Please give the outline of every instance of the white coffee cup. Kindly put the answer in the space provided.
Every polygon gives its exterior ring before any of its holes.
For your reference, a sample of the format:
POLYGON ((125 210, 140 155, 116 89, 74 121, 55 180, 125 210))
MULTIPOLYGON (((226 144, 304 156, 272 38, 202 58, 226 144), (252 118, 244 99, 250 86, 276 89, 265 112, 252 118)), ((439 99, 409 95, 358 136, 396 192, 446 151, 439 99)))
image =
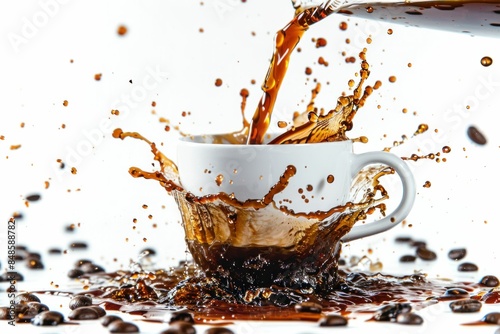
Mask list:
POLYGON ((365 167, 371 164, 382 164, 392 167, 401 180, 402 188, 402 198, 395 210, 379 220, 353 227, 346 235, 342 237, 342 241, 349 241, 383 232, 395 226, 406 218, 414 203, 416 190, 413 175, 404 161, 392 153, 378 151, 359 154, 353 153, 353 142, 348 140, 344 141, 307 144, 277 145, 252 145, 220 143, 220 136, 202 135, 184 137, 179 140, 177 165, 181 184, 184 189, 196 196, 204 196, 222 192, 233 195, 239 201, 262 199, 279 180, 289 165, 296 168, 295 176, 291 177, 285 189, 275 195, 274 200, 277 206, 284 206, 295 213, 307 213, 327 210, 344 205, 349 201, 351 185, 357 174, 365 167))

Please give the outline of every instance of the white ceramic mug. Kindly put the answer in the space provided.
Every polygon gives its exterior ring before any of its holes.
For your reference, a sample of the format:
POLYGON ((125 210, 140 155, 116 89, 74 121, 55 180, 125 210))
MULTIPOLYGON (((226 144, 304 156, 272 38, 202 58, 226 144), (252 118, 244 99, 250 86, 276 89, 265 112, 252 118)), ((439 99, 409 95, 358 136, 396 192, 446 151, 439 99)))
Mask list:
POLYGON ((222 143, 214 144, 214 137, 209 135, 184 137, 179 140, 177 162, 181 184, 184 189, 197 196, 201 196, 223 192, 234 195, 237 200, 262 199, 279 180, 288 166, 295 166, 296 174, 290 179, 286 188, 274 197, 274 201, 278 206, 284 205, 295 213, 323 211, 346 204, 349 200, 352 181, 362 168, 371 164, 382 164, 392 167, 402 181, 402 198, 396 209, 379 220, 353 227, 346 235, 342 237, 342 241, 349 241, 383 232, 395 226, 406 218, 414 204, 416 189, 412 173, 404 161, 392 153, 380 151, 354 154, 352 141, 346 141, 305 144, 281 145, 238 145, 222 143))

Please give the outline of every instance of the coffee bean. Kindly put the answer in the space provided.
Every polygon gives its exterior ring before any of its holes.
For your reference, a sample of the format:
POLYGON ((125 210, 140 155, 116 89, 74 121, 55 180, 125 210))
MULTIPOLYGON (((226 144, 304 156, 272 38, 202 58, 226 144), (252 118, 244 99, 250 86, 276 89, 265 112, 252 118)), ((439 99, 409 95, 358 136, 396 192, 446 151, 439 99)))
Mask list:
POLYGON ((487 314, 480 320, 490 324, 499 324, 500 326, 500 312, 492 312, 487 314))
POLYGON ((333 315, 328 315, 319 320, 319 326, 322 327, 328 327, 343 326, 347 326, 348 322, 348 319, 340 315, 336 315, 332 314, 333 315))
POLYGON ((182 321, 193 324, 195 323, 192 314, 187 312, 178 312, 173 314, 172 315, 169 322, 170 323, 172 323, 176 321, 182 321))
POLYGON ((64 319, 64 317, 60 312, 54 311, 45 311, 43 312, 38 314, 30 320, 33 325, 40 326, 56 326, 59 324, 63 323, 64 319))
POLYGON ((459 313, 464 313, 479 312, 482 306, 481 302, 473 299, 463 299, 465 300, 461 300, 455 301, 450 303, 450 307, 452 311, 452 312, 459 313))
POLYGON ((48 309, 50 308, 46 305, 39 302, 28 302, 27 305, 29 308, 34 310, 37 314, 42 312, 50 310, 48 309))
POLYGON ((119 316, 113 315, 107 315, 103 317, 102 316, 101 322, 102 326, 107 327, 113 322, 116 321, 123 321, 119 316))
POLYGON ((485 145, 487 142, 487 140, 485 136, 474 126, 469 126, 469 128, 467 130, 467 134, 469 138, 470 139, 475 143, 479 145, 485 145))
POLYGON ((183 321, 175 321, 170 324, 170 327, 160 333, 164 334, 196 334, 196 330, 193 324, 183 321))
POLYGON ((41 302, 39 298, 35 295, 31 293, 27 292, 16 295, 14 301, 17 304, 25 304, 29 302, 41 302))
POLYGON ((103 308, 99 306, 95 305, 94 306, 90 306, 88 307, 94 310, 98 313, 99 318, 100 318, 106 315, 106 310, 103 308))
POLYGON ((69 308, 72 310, 79 308, 79 307, 90 306, 92 305, 92 298, 88 296, 82 295, 77 295, 72 298, 69 303, 69 308))
POLYGON ((457 261, 462 259, 466 256, 467 252, 465 248, 456 248, 458 249, 453 249, 448 252, 448 257, 452 260, 453 260, 457 261))
POLYGON ((25 199, 30 202, 34 202, 39 200, 41 199, 41 195, 39 194, 31 194, 27 196, 26 195, 25 199))
POLYGON ((41 260, 34 257, 27 257, 26 260, 26 267, 30 269, 43 269, 44 267, 44 266, 41 260))
POLYGON ((105 270, 101 267, 98 265, 91 263, 86 263, 82 265, 81 265, 80 269, 85 273, 93 273, 104 272, 105 270))
POLYGON ((299 312, 304 313, 302 312, 309 313, 321 313, 322 311, 322 306, 316 303, 310 302, 301 302, 303 303, 296 304, 295 307, 296 312, 299 312))
POLYGON ((68 272, 67 276, 70 278, 77 278, 85 274, 81 269, 72 269, 68 272))
POLYGON ((83 242, 73 242, 70 244, 70 248, 75 249, 84 249, 88 248, 88 247, 87 243, 83 242))
POLYGON ((151 256, 156 255, 156 251, 154 249, 150 248, 146 248, 144 249, 139 253, 142 255, 147 256, 151 256))
POLYGON ((379 321, 394 321, 399 314, 409 313, 412 309, 410 304, 406 303, 397 303, 395 304, 390 304, 383 307, 376 311, 373 317, 374 320, 379 321))
POLYGON ((4 272, 4 273, 0 275, 0 282, 9 282, 13 280, 18 281, 16 282, 24 281, 24 277, 20 273, 12 271, 8 271, 10 272, 4 272))
POLYGON ((223 327, 213 327, 206 330, 205 330, 204 334, 233 334, 235 333, 231 330, 227 328, 223 327))
POLYGON ((500 285, 499 279, 495 276, 491 275, 486 275, 481 279, 479 283, 487 287, 496 287, 500 285))
POLYGON ((0 308, 0 320, 11 320, 10 310, 9 307, 5 307, 3 306, 1 307, 0 308))
POLYGON ((444 296, 468 296, 469 294, 469 292, 463 289, 459 288, 449 288, 444 292, 444 296))
POLYGON ((96 310, 92 308, 87 306, 88 307, 80 307, 73 310, 68 314, 68 318, 72 320, 94 320, 99 318, 99 314, 96 310))
POLYGON ((465 263, 461 263, 458 267, 458 271, 463 272, 474 272, 479 270, 478 266, 475 264, 468 262, 463 262, 465 263))
POLYGON ((416 240, 412 240, 410 243, 410 246, 417 248, 424 247, 422 248, 426 248, 427 244, 425 241, 416 240))
POLYGON ((399 236, 401 237, 396 237, 395 240, 396 243, 410 243, 414 240, 410 237, 408 236, 399 236))
POLYGON ((109 324, 108 329, 111 333, 139 333, 139 327, 134 324, 129 322, 119 321, 114 321, 109 324))
POLYGON ((403 263, 408 263, 417 261, 416 260, 416 256, 410 255, 404 255, 400 257, 399 261, 403 263))
POLYGON ((431 250, 430 250, 425 247, 418 247, 416 251, 416 255, 421 259, 427 261, 431 261, 436 260, 437 256, 437 254, 431 250))
POLYGON ((424 322, 422 317, 417 314, 413 313, 402 313, 404 314, 399 314, 396 318, 396 322, 400 324, 413 325, 420 325, 424 322))
POLYGON ((74 266, 76 267, 74 268, 79 268, 83 265, 88 263, 92 263, 92 261, 88 259, 80 259, 76 261, 74 266))

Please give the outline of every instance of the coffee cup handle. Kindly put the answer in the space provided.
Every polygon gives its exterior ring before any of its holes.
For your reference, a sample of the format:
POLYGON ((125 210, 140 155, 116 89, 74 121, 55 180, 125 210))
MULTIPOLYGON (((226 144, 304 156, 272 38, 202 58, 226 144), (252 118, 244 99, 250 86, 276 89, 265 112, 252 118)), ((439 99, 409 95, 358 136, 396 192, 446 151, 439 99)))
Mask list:
POLYGON ((416 192, 416 188, 414 178, 407 164, 402 159, 391 153, 385 152, 366 152, 368 153, 355 154, 352 162, 353 178, 365 165, 380 163, 393 168, 399 177, 402 183, 403 192, 402 198, 396 209, 391 213, 385 217, 379 220, 362 225, 354 226, 348 234, 342 238, 343 243, 380 233, 388 230, 397 225, 405 219, 411 210, 415 200, 416 192))

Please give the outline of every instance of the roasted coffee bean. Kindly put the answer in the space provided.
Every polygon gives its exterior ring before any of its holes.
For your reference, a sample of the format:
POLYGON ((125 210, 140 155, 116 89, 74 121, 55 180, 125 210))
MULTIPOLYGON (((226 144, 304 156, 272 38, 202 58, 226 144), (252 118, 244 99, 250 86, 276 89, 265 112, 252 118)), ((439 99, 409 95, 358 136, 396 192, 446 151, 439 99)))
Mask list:
POLYGON ((146 248, 144 249, 139 253, 142 255, 147 256, 151 256, 156 255, 156 251, 154 249, 150 248, 146 248))
POLYGON ((35 295, 31 293, 27 292, 16 295, 14 301, 17 304, 25 304, 29 302, 41 302, 39 298, 35 295))
POLYGON ((99 315, 97 311, 91 307, 86 306, 88 307, 80 307, 73 310, 68 314, 68 318, 72 320, 94 320, 99 318, 99 315))
POLYGON ((28 303, 25 303, 21 304, 15 304, 14 307, 14 315, 16 319, 17 322, 30 322, 30 320, 38 314, 36 310, 36 309, 31 308, 26 304, 28 303))
POLYGON ((69 304, 69 308, 72 310, 76 309, 77 308, 87 306, 91 306, 92 304, 92 298, 88 296, 82 295, 76 295, 70 300, 69 304))
POLYGON ((89 306, 89 308, 94 309, 98 314, 99 318, 100 318, 106 315, 106 310, 103 308, 99 306, 95 305, 93 306, 89 306))
POLYGON ((193 324, 187 322, 181 321, 175 321, 170 324, 170 327, 160 333, 164 334, 196 334, 196 330, 193 324))
POLYGON ((396 322, 400 324, 413 325, 421 325, 423 322, 423 318, 417 314, 413 313, 401 313, 403 314, 399 314, 396 318, 396 322))
POLYGON ((223 327, 214 327, 210 328, 207 328, 209 329, 205 330, 204 334, 233 334, 235 333, 231 330, 227 328, 223 327))
POLYGON ((70 248, 73 249, 84 249, 88 248, 88 247, 87 243, 83 242, 73 242, 70 244, 70 248))
POLYGON ((322 311, 322 306, 316 303, 310 302, 301 302, 303 303, 296 304, 295 307, 296 312, 309 313, 321 313, 322 311))
POLYGON ((430 250, 425 247, 418 247, 416 251, 416 255, 421 259, 427 261, 431 261, 436 260, 437 256, 437 254, 431 250, 430 250))
POLYGON ((185 312, 178 312, 173 314, 172 315, 169 322, 170 323, 172 323, 176 321, 183 321, 189 323, 194 324, 194 319, 191 313, 185 312))
POLYGON ((80 259, 76 261, 74 266, 76 267, 74 268, 79 268, 83 265, 88 263, 92 263, 92 261, 88 259, 80 259))
POLYGON ((25 199, 30 202, 34 202, 39 200, 41 199, 41 195, 39 194, 31 194, 27 196, 26 195, 25 199))
POLYGON ((48 309, 50 308, 46 305, 39 302, 28 302, 27 305, 30 308, 34 310, 37 314, 42 312, 50 310, 48 309))
POLYGON ((0 306, 0 320, 11 320, 10 309, 11 308, 2 306, 1 308, 0 306))
POLYGON ((9 282, 13 280, 19 282, 24 280, 24 278, 20 273, 12 271, 8 271, 10 272, 4 272, 4 273, 0 275, 0 282, 9 282))
POLYGON ((448 257, 452 260, 458 261, 464 258, 467 254, 467 250, 464 248, 456 248, 458 249, 453 249, 448 252, 448 257))
POLYGON ((409 313, 412 309, 410 304, 406 303, 398 303, 394 304, 390 304, 383 307, 376 311, 373 317, 374 320, 379 321, 395 321, 397 316, 400 314, 409 313))
POLYGON ((42 258, 41 254, 37 252, 29 252, 26 254, 26 258, 33 258, 41 260, 42 258))
POLYGON ((102 326, 107 327, 113 322, 116 321, 123 321, 119 316, 113 315, 107 315, 103 317, 102 316, 101 322, 102 326))
POLYGON ((43 312, 38 314, 30 320, 33 325, 40 326, 56 326, 59 324, 63 323, 64 319, 64 317, 60 312, 54 311, 45 311, 43 312))
POLYGON ((26 267, 30 269, 44 269, 44 267, 43 262, 39 259, 35 257, 27 257, 26 260, 26 267))
POLYGON ((118 321, 113 321, 107 326, 108 330, 112 333, 139 333, 139 327, 134 324, 130 322, 118 321))
POLYGON ((416 240, 413 240, 410 242, 410 246, 417 248, 423 247, 421 248, 426 248, 427 244, 425 241, 416 240))
POLYGON ((449 288, 444 292, 444 296, 468 296, 469 294, 469 292, 461 288, 449 288))
POLYGON ((75 268, 70 270, 67 275, 70 278, 77 278, 85 274, 81 269, 77 269, 75 268))
POLYGON ((461 272, 474 272, 479 270, 478 266, 475 264, 468 262, 464 262, 459 265, 457 269, 461 272))
POLYGON ((482 306, 482 304, 480 301, 472 299, 463 299, 465 300, 461 300, 455 301, 450 303, 450 307, 453 312, 458 313, 464 313, 479 312, 482 306))
POLYGON ((500 285, 500 281, 499 280, 496 276, 490 275, 486 275, 481 279, 479 283, 487 287, 496 287, 500 285))
POLYGON ((104 272, 105 270, 101 267, 98 265, 91 263, 85 263, 79 268, 85 273, 93 273, 104 272))
POLYGON ((324 327, 345 326, 347 326, 348 322, 347 318, 344 317, 340 315, 328 315, 322 318, 321 318, 319 322, 319 326, 324 327))
POLYGON ((474 126, 470 126, 467 130, 467 134, 469 138, 470 139, 475 143, 479 145, 485 145, 487 142, 487 140, 485 136, 474 126))
POLYGON ((480 320, 483 321, 486 323, 493 324, 499 324, 500 326, 500 312, 492 312, 487 314, 480 320))
POLYGON ((408 236, 399 236, 401 237, 396 237, 395 240, 396 243, 410 243, 414 240, 410 237, 408 236))
POLYGON ((400 257, 399 261, 403 263, 408 263, 417 261, 416 260, 416 256, 410 255, 404 255, 400 257))

